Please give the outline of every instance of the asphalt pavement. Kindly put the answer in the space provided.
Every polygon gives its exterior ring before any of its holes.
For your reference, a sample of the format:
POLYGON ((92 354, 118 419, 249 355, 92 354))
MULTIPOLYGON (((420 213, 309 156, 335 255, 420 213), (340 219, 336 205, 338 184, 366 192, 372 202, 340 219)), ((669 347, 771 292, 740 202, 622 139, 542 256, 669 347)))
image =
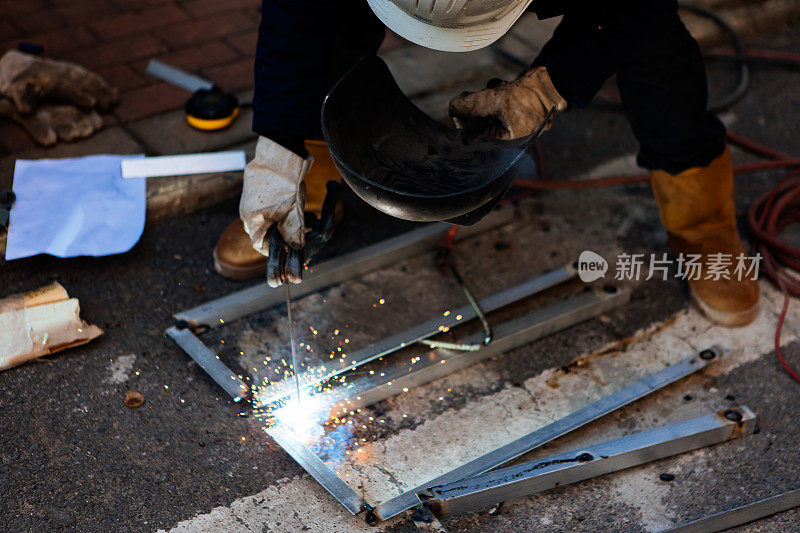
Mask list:
MULTIPOLYGON (((249 285, 225 280, 213 271, 211 253, 218 236, 236 214, 236 202, 226 202, 182 218, 148 225, 139 243, 127 254, 102 258, 59 259, 43 256, 0 264, 0 296, 33 289, 56 279, 81 301, 82 317, 104 329, 105 335, 86 345, 0 373, 0 531, 151 531, 170 528, 220 507, 224 509, 289 480, 309 480, 300 467, 261 431, 246 407, 232 403, 164 333, 172 314, 249 285), (145 405, 131 410, 122 401, 127 390, 141 392, 145 405)), ((749 360, 727 373, 693 382, 692 386, 725 402, 745 403, 758 413, 761 432, 748 441, 721 448, 712 459, 701 455, 695 464, 663 463, 688 473, 665 488, 649 482, 627 489, 610 478, 504 508, 497 516, 477 513, 445 523, 455 531, 611 530, 628 531, 653 530, 664 523, 644 509, 624 503, 626 490, 652 494, 675 523, 800 486, 800 427, 795 423, 800 403, 800 386, 783 373, 767 347, 762 357, 749 360), (608 491, 624 493, 612 501, 608 491)), ((446 404, 420 406, 422 414, 379 435, 379 440, 415 431, 437 417, 467 409, 482 397, 504 391, 511 382, 524 381, 682 314, 691 304, 680 282, 637 284, 629 306, 488 363, 486 384, 463 386, 446 404)), ((611 191, 543 193, 519 205, 517 219, 534 225, 551 239, 555 248, 561 237, 548 221, 585 232, 624 251, 668 249, 647 187, 626 187, 611 191), (590 211, 610 205, 614 211, 599 228, 590 211)), ((556 181, 618 168, 631 171, 636 144, 622 113, 592 108, 563 115, 543 140, 548 176, 556 181)), ((800 154, 800 71, 758 66, 753 68, 752 88, 742 101, 722 116, 732 130, 791 154, 800 154)), ((415 225, 394 221, 365 205, 351 193, 345 195, 345 219, 321 260, 408 230, 415 225)), ((347 520, 323 514, 308 522, 283 520, 263 526, 264 531, 348 530, 347 520)), ((741 207, 780 178, 780 171, 737 178, 737 199, 741 207)), ((756 39, 760 47, 800 51, 800 27, 796 26, 756 39)), ((747 531, 800 531, 800 511, 791 511, 749 527, 747 531)), ((186 528, 261 530, 239 518, 230 522, 188 524, 186 528)), ((513 247, 507 261, 514 264, 514 249, 529 246, 512 232, 498 234, 513 247)), ((731 82, 730 72, 714 66, 713 91, 731 82)), ((387 531, 413 531, 411 523, 404 519, 384 526, 387 531)), ((800 343, 792 341, 784 350, 800 366, 800 343)), ((391 277, 371 279, 391 295, 391 277)), ((474 257, 501 238, 476 244, 474 257)), ((366 312, 348 317, 350 321, 371 320, 366 312)), ((757 332, 768 341, 771 330, 757 332)))

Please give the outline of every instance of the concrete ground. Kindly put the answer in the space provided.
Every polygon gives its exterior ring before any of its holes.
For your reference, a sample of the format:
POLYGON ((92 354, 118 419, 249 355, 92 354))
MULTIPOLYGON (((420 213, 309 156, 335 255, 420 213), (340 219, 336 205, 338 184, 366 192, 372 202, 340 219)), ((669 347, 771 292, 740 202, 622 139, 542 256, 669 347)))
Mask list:
MULTIPOLYGON (((0 295, 31 289, 56 279, 81 301, 83 317, 105 329, 105 335, 87 345, 0 374, 0 531, 84 530, 89 531, 357 531, 370 529, 351 516, 261 430, 262 422, 231 402, 163 332, 174 313, 249 285, 226 281, 213 272, 210 257, 217 236, 236 214, 233 200, 179 219, 148 225, 139 244, 128 254, 98 259, 40 257, 0 264, 0 295), (144 406, 131 410, 122 403, 126 390, 142 392, 144 406)), ((771 341, 782 298, 767 280, 761 283, 765 298, 761 315, 750 327, 734 330, 713 327, 693 310, 678 280, 631 283, 632 299, 626 307, 365 409, 361 416, 384 417, 384 425, 364 431, 369 462, 344 464, 355 489, 374 502, 537 427, 696 350, 717 342, 732 351, 718 366, 667 389, 540 451, 545 455, 740 404, 748 405, 760 418, 758 434, 506 504, 497 515, 479 512, 445 521, 452 531, 653 531, 794 488, 800 483, 800 428, 795 424, 800 388, 778 366, 771 341), (660 481, 661 472, 676 474, 673 482, 660 481), (569 366, 578 358, 591 364, 569 366)), ((564 262, 585 248, 612 258, 617 254, 668 250, 651 194, 645 186, 606 190, 538 194, 517 204, 512 224, 458 245, 457 262, 482 295, 564 262)), ((297 316, 325 335, 345 323, 360 331, 352 342, 396 333, 411 308, 420 320, 444 308, 463 304, 455 290, 433 272, 433 255, 425 255, 296 301, 297 316), (386 298, 385 309, 374 311, 377 298, 386 298)), ((543 140, 549 178, 558 180, 635 170, 636 144, 621 113, 596 109, 565 114, 543 140)), ((749 94, 723 117, 732 130, 789 153, 800 154, 798 72, 757 67, 749 94)), ((209 343, 226 340, 225 361, 247 375, 267 350, 286 354, 285 313, 278 308, 203 337, 209 343), (251 330, 247 338, 235 335, 238 328, 251 330)), ((347 216, 324 256, 340 254, 413 227, 390 220, 349 195, 344 199, 347 216)), ((429 93, 417 87, 418 100, 425 109, 441 111, 448 97, 498 71, 511 71, 479 55, 473 73, 446 90, 429 93)), ((800 303, 793 299, 783 339, 786 356, 800 366, 800 303)), ((780 172, 738 177, 737 196, 741 207, 780 178, 780 172)), ((800 511, 795 510, 746 526, 741 531, 800 531, 800 511)), ((796 25, 755 40, 760 47, 800 50, 800 33, 796 25)), ((383 531, 413 531, 414 526, 404 516, 378 526, 383 531)), ((712 67, 712 90, 724 85, 725 71, 712 67)), ((393 57, 395 68, 415 58, 411 49, 393 57)))

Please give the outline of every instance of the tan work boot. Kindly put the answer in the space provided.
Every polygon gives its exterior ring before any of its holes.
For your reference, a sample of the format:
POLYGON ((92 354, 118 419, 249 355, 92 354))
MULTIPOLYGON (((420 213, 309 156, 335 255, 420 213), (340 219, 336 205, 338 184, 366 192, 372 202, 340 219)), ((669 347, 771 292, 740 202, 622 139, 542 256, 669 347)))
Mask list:
MULTIPOLYGON (((253 248, 249 237, 244 230, 241 220, 237 217, 226 229, 221 236, 213 252, 215 270, 224 277, 236 280, 246 280, 265 276, 267 258, 253 248)), ((306 140, 305 147, 314 160, 310 170, 305 179, 306 189, 305 211, 320 215, 327 190, 326 182, 334 180, 339 182, 341 178, 332 160, 328 147, 324 141, 306 140)), ((340 214, 340 206, 337 206, 337 219, 340 214)))
POLYGON ((750 278, 739 280, 734 272, 739 254, 747 255, 737 232, 733 188, 733 171, 730 152, 726 146, 725 152, 705 167, 692 168, 675 175, 659 170, 651 171, 651 180, 655 196, 660 209, 662 222, 668 233, 669 243, 676 254, 699 254, 702 265, 698 279, 688 279, 692 299, 704 314, 713 322, 726 326, 739 326, 747 324, 757 316, 759 304, 759 286, 757 281, 750 278), (732 263, 728 269, 730 279, 706 279, 710 254, 730 254, 732 263))

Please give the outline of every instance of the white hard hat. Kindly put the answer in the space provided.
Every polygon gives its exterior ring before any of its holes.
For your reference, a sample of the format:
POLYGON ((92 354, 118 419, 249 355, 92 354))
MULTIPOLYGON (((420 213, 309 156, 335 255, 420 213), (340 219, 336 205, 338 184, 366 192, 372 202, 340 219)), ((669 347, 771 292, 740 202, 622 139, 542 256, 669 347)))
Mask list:
POLYGON ((479 49, 491 44, 504 35, 528 7, 532 0, 368 0, 369 5, 381 21, 390 29, 404 38, 419 45, 438 50, 452 52, 464 52, 479 49))

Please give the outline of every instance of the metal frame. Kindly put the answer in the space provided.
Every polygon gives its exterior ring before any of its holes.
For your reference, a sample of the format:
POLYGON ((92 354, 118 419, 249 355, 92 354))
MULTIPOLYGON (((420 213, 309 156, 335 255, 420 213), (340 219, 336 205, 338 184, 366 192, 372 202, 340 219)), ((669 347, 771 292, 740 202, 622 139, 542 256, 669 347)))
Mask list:
MULTIPOLYGON (((318 291, 345 280, 386 266, 433 249, 445 236, 452 225, 443 223, 435 223, 333 259, 311 267, 304 277, 303 283, 292 288, 292 297, 298 298, 318 291)), ((273 289, 263 282, 254 286, 176 314, 173 318, 195 328, 205 327, 212 328, 218 327, 229 321, 285 303, 285 294, 283 288, 273 289)), ((472 226, 461 228, 456 235, 456 240, 462 240, 509 223, 513 217, 513 209, 509 207, 494 211, 472 226)))
POLYGON ((487 507, 493 504, 525 497, 542 491, 592 478, 747 435, 754 431, 756 417, 747 407, 741 406, 616 439, 524 463, 432 488, 419 495, 419 499, 438 519, 487 507))
POLYGON ((373 509, 366 501, 355 493, 351 487, 340 478, 315 454, 304 444, 294 437, 292 430, 281 425, 277 425, 270 428, 267 432, 279 445, 349 511, 354 515, 373 509))
POLYGON ((251 395, 251 390, 238 376, 223 363, 218 356, 187 328, 169 327, 165 333, 172 338, 211 378, 230 395, 234 402, 238 402, 251 395))
MULTIPOLYGON (((496 340, 476 351, 454 351, 441 348, 427 351, 421 354, 419 360, 413 366, 403 365, 386 369, 382 377, 366 374, 348 379, 348 387, 332 393, 336 402, 345 402, 350 409, 370 405, 401 393, 404 388, 414 388, 467 367, 480 361, 496 356, 587 320, 624 305, 629 299, 630 291, 618 291, 610 294, 598 289, 572 298, 552 304, 510 321, 494 326, 496 340)), ((482 339, 482 332, 466 338, 466 343, 482 339)))
POLYGON ((297 453, 292 450, 307 448, 286 428, 279 425, 267 430, 268 434, 274 438, 291 454, 293 458, 354 515, 360 514, 367 523, 373 525, 382 520, 386 520, 418 506, 420 502, 418 495, 433 487, 455 482, 478 475, 499 467, 557 438, 573 431, 618 409, 667 386, 710 365, 726 352, 721 348, 716 347, 703 351, 653 374, 625 388, 516 440, 393 498, 373 508, 361 500, 356 507, 353 498, 353 490, 345 491, 340 486, 344 483, 326 464, 324 468, 319 467, 320 459, 312 453, 297 453))
MULTIPOLYGON (((552 305, 512 322, 495 327, 495 337, 507 337, 512 331, 533 325, 539 332, 537 336, 530 336, 523 344, 582 321, 624 304, 629 300, 629 292, 610 287, 605 291, 596 291, 558 304, 552 305), (557 320, 557 325, 548 327, 548 320, 557 320)), ((465 323, 476 316, 474 308, 468 305, 451 312, 447 317, 440 317, 418 325, 351 353, 348 359, 354 362, 342 364, 338 361, 334 361, 339 367, 323 375, 311 378, 300 376, 300 388, 310 388, 355 368, 385 356, 440 333, 440 328, 449 328, 465 323)), ((575 269, 568 265, 486 298, 478 304, 486 312, 494 311, 576 277, 575 269)), ((383 381, 392 382, 394 377, 410 384, 408 377, 419 375, 419 371, 444 359, 454 359, 451 354, 458 354, 458 359, 468 361, 467 365, 509 350, 519 345, 497 349, 507 345, 495 338, 491 343, 473 352, 453 351, 442 349, 432 351, 410 372, 388 372, 391 377, 383 381)), ((393 388, 397 391, 379 399, 383 399, 400 392, 404 386, 412 387, 465 367, 450 365, 445 370, 429 380, 393 388)), ((355 385, 352 380, 348 392, 361 389, 373 399, 364 405, 380 401, 367 393, 375 385, 355 385)), ((263 399, 263 403, 272 403, 283 399, 285 392, 263 399)), ((484 340, 482 335, 474 335, 465 340, 467 344, 484 340)))
POLYGON ((664 533, 715 533, 795 508, 800 506, 800 489, 797 489, 750 503, 743 506, 731 509, 666 530, 664 533))
POLYGON ((724 354, 724 349, 715 347, 683 360, 649 376, 621 390, 603 398, 532 432, 516 440, 393 498, 377 506, 372 513, 381 520, 386 520, 420 504, 417 495, 431 487, 455 482, 484 473, 501 466, 557 438, 573 431, 708 366, 724 354))
MULTIPOLYGON (((568 300, 555 303, 496 327, 496 339, 486 347, 474 352, 455 352, 443 349, 430 350, 410 371, 404 365, 402 369, 395 367, 380 379, 364 377, 352 380, 335 401, 344 402, 352 409, 373 403, 400 393, 404 387, 418 386, 463 368, 483 359, 494 356, 618 307, 628 301, 630 295, 628 291, 609 291, 600 289, 583 294, 568 300)), ((293 435, 290 429, 279 424, 266 430, 291 456, 354 515, 367 503, 361 501, 358 508, 354 503, 353 494, 338 487, 344 482, 328 466, 320 467, 321 460, 293 435), (304 452, 297 453, 298 448, 304 452)), ((384 514, 387 510, 393 516, 418 505, 417 488, 383 504, 374 510, 368 506, 364 518, 369 524, 388 517, 384 514)), ((287 397, 282 395, 263 402, 267 403, 284 401, 287 397)))
MULTIPOLYGON (((471 305, 452 312, 448 317, 441 317, 421 324, 354 352, 351 357, 352 363, 347 363, 322 376, 317 376, 302 383, 303 388, 312 387, 350 370, 439 333, 441 327, 452 327, 466 322, 475 317, 475 311, 471 305)), ((198 338, 185 323, 168 328, 165 332, 227 392, 235 402, 250 396, 250 389, 240 378, 221 361, 219 357, 198 338)), ((483 299, 480 304, 487 312, 499 309, 574 278, 577 272, 570 264, 483 299)), ((574 299, 575 303, 563 304, 568 307, 574 306, 572 318, 561 319, 557 328, 543 324, 537 329, 542 330, 538 336, 532 337, 527 342, 581 321, 627 302, 630 293, 609 287, 593 298, 574 299), (589 306, 589 315, 582 308, 589 306)), ((472 362, 501 353, 495 350, 503 344, 492 342, 489 346, 470 354, 472 362)), ((530 320, 543 322, 549 314, 539 312, 530 320)), ((560 305, 544 308, 556 314, 553 318, 559 319, 560 305)), ((281 399, 282 393, 261 401, 270 404, 281 399)), ((451 365, 444 374, 458 370, 451 365)))
MULTIPOLYGON (((497 468, 542 445, 670 384, 706 366, 723 353, 720 349, 702 351, 703 356, 691 357, 525 436, 373 508, 356 493, 286 427, 277 424, 266 432, 352 514, 361 514, 366 522, 371 524, 390 518, 419 505, 417 494, 431 487, 458 481, 497 468)), ((398 368, 381 383, 355 378, 340 399, 353 406, 367 405, 397 394, 405 387, 417 386, 583 321, 624 304, 630 296, 627 291, 596 290, 547 306, 527 315, 496 327, 496 339, 477 351, 458 352, 440 348, 427 351, 425 359, 409 371, 400 372, 398 368)), ((283 303, 284 293, 261 284, 175 315, 179 323, 166 331, 236 402, 249 395, 249 389, 189 328, 218 327, 231 320, 283 303)), ((322 264, 313 269, 302 284, 294 289, 295 296, 303 296, 350 278, 423 252, 437 245, 451 226, 444 224, 433 224, 322 264)), ((462 323, 475 316, 472 306, 452 312, 452 319, 430 321, 355 352, 353 359, 357 362, 335 371, 331 377, 395 351, 409 344, 436 334, 440 326, 453 327, 455 315, 462 315, 462 323)), ((574 277, 574 268, 566 266, 485 299, 481 304, 487 310, 497 309, 574 277)), ((495 212, 476 225, 462 230, 458 235, 464 238, 501 225, 511 220, 512 210, 504 209, 495 212)))
MULTIPOLYGON (((192 329, 221 327, 224 323, 285 302, 285 294, 282 290, 269 288, 264 282, 252 287, 206 303, 200 306, 175 314, 176 325, 167 329, 166 334, 171 338, 219 385, 228 393, 235 403, 251 395, 250 389, 241 378, 223 363, 218 356, 197 337, 192 329)), ((302 284, 292 288, 293 296, 299 297, 322 289, 350 278, 427 251, 437 245, 450 229, 451 224, 435 223, 378 243, 313 267, 302 284)), ((575 275, 573 267, 565 267, 486 299, 487 305, 497 308, 559 283, 575 275)), ((494 211, 475 225, 464 228, 455 235, 458 241, 501 226, 511 221, 513 217, 513 208, 505 208, 494 211)), ((345 371, 356 365, 349 365, 327 378, 345 371)), ((465 318, 472 311, 459 311, 465 318)), ((423 333, 411 331, 407 332, 416 335, 423 333)), ((385 353, 394 351, 384 347, 385 353)), ((357 353, 364 353, 368 348, 357 353)))

